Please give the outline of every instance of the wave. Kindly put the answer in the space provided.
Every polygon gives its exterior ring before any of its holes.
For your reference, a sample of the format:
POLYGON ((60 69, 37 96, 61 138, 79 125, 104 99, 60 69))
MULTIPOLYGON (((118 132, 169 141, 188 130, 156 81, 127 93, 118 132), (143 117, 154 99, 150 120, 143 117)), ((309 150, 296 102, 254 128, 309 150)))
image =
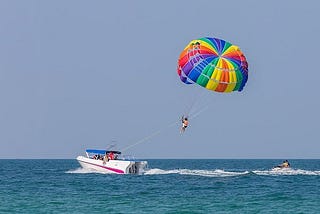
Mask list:
MULTIPOLYGON (((227 171, 219 169, 211 170, 183 169, 179 169, 165 170, 157 168, 147 169, 142 175, 161 175, 172 174, 189 175, 193 176, 216 177, 225 177, 240 176, 250 174, 265 176, 269 176, 296 175, 307 175, 320 176, 320 171, 314 171, 299 169, 284 169, 276 170, 272 169, 268 170, 264 170, 242 171, 227 171)), ((87 174, 91 173, 108 174, 110 173, 97 171, 93 169, 81 168, 69 170, 64 173, 77 174, 87 174)))
POLYGON ((226 171, 218 169, 212 170, 196 170, 184 169, 164 170, 156 168, 152 169, 150 169, 145 172, 144 175, 151 175, 168 174, 172 174, 191 175, 199 176, 212 177, 225 177, 238 176, 245 175, 251 173, 248 171, 240 172, 226 171))
POLYGON ((312 171, 300 169, 294 169, 290 168, 288 169, 283 169, 273 170, 275 169, 267 170, 256 170, 252 171, 254 174, 259 175, 269 175, 273 176, 286 175, 314 175, 318 176, 320 175, 320 171, 312 171))
POLYGON ((107 172, 103 172, 99 171, 93 169, 83 168, 80 167, 80 168, 69 170, 64 173, 77 174, 84 174, 95 173, 104 174, 108 174, 107 172))

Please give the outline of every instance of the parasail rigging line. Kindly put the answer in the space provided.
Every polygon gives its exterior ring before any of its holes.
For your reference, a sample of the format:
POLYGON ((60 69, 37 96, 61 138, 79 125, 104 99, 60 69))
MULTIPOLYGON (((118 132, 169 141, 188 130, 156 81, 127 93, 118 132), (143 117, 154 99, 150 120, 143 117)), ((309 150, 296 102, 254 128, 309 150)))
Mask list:
MULTIPOLYGON (((171 127, 182 121, 179 120, 174 122, 173 122, 169 124, 165 127, 158 130, 145 137, 134 143, 120 150, 122 151, 126 151, 131 148, 138 145, 143 143, 152 138, 158 135, 163 131, 166 129, 171 127)), ((194 114, 190 116, 191 119, 194 118, 198 116, 203 112, 208 109, 208 106, 206 106, 199 111, 194 114)))
POLYGON ((121 151, 125 151, 135 146, 145 142, 150 139, 161 133, 164 129, 171 127, 176 124, 178 123, 178 121, 174 121, 176 122, 171 123, 167 126, 164 128, 162 128, 154 132, 138 141, 122 149, 121 151))

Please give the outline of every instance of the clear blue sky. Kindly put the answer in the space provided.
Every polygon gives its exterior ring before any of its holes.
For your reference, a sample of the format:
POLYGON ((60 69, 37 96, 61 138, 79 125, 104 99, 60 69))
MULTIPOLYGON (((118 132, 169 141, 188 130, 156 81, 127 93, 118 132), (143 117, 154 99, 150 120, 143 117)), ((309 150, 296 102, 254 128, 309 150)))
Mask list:
POLYGON ((319 70, 320 6, 319 1, 256 1, 252 0, 236 1, 147 1, 91 1, 65 0, 49 1, 35 0, 23 1, 1 0, 0 8, 0 158, 73 158, 83 153, 86 148, 105 148, 110 144, 116 143, 118 149, 137 144, 125 152, 141 158, 320 158, 319 126, 320 120, 319 70), (243 93, 219 94, 194 86, 188 86, 181 83, 176 73, 177 58, 188 41, 205 36, 221 38, 239 46, 246 56, 249 64, 249 79, 243 93), (181 136, 178 123, 172 125, 189 108, 195 97, 197 102, 191 110, 197 116, 190 120, 190 128, 181 136))

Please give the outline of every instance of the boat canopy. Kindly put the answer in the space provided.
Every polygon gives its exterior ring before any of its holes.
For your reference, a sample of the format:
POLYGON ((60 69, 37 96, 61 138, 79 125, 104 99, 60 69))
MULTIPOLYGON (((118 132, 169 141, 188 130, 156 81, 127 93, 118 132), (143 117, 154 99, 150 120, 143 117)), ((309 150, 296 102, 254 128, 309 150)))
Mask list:
POLYGON ((112 153, 117 154, 121 154, 121 153, 120 151, 106 150, 89 149, 87 149, 86 152, 89 153, 99 154, 104 155, 104 154, 112 152, 112 153))

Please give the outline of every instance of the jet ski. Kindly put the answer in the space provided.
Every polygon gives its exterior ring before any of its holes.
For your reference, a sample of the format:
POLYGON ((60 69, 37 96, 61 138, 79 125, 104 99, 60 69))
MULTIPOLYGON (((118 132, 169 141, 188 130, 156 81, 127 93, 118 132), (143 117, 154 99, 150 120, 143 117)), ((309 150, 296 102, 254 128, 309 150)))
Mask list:
POLYGON ((284 161, 283 162, 283 163, 272 168, 272 170, 278 170, 289 169, 290 167, 290 163, 286 160, 284 161))

